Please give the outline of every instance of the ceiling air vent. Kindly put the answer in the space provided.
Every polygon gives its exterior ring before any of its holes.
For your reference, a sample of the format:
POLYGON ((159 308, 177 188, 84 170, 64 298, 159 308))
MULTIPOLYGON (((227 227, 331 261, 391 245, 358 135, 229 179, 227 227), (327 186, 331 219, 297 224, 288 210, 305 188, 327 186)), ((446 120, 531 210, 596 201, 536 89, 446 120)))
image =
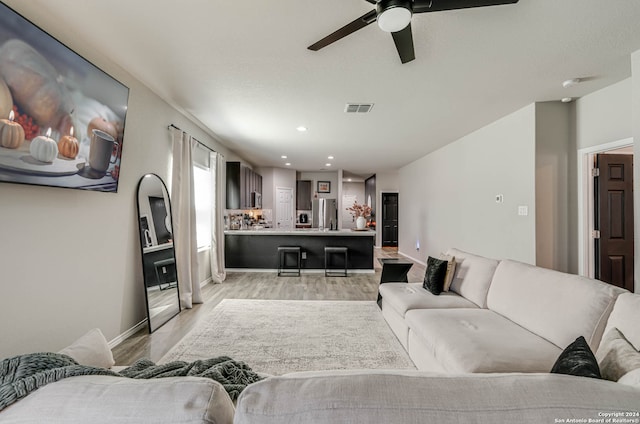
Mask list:
POLYGON ((347 103, 344 111, 347 113, 366 113, 370 112, 373 106, 373 103, 367 103, 359 104, 347 103))

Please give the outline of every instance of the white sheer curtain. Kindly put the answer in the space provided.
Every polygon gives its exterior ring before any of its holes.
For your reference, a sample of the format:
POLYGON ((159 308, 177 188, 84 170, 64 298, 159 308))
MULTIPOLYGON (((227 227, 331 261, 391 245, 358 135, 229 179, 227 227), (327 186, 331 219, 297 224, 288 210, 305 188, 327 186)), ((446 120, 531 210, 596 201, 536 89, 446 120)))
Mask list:
POLYGON ((182 308, 192 308, 193 303, 202 303, 202 299, 197 260, 197 249, 196 226, 193 175, 193 165, 192 154, 196 142, 187 133, 172 127, 173 151, 173 160, 171 194, 174 225, 174 243, 181 304, 182 308))
POLYGON ((226 164, 224 158, 221 154, 211 151, 209 160, 212 180, 211 185, 213 189, 211 219, 211 242, 210 257, 212 280, 217 283, 223 282, 226 278, 224 248, 224 211, 226 199, 226 164))

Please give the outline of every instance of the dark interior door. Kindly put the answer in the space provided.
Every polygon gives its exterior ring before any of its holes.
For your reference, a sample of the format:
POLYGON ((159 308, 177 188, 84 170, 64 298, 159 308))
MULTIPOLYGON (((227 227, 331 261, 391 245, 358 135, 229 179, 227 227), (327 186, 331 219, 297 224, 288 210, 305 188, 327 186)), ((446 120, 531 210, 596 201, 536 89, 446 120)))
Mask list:
POLYGON ((154 229, 156 234, 157 244, 163 244, 168 243, 172 236, 168 230, 165 223, 167 216, 167 212, 164 198, 160 197, 149 196, 149 202, 153 221, 154 229))
POLYGON ((398 247, 398 193, 382 193, 382 247, 398 247))
POLYGON ((633 291, 634 257, 633 184, 633 155, 599 154, 596 159, 599 173, 595 180, 595 227, 599 232, 599 237, 595 241, 595 248, 596 262, 595 271, 596 278, 611 284, 633 291))

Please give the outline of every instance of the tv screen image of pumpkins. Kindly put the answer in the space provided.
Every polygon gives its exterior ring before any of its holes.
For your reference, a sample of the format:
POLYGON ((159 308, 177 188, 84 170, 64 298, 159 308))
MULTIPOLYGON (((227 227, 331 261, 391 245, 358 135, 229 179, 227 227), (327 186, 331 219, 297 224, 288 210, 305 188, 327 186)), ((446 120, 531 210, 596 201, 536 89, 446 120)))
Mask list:
POLYGON ((111 192, 117 191, 122 154, 129 89, 42 30, 0 1, 0 182, 19 183, 111 192))

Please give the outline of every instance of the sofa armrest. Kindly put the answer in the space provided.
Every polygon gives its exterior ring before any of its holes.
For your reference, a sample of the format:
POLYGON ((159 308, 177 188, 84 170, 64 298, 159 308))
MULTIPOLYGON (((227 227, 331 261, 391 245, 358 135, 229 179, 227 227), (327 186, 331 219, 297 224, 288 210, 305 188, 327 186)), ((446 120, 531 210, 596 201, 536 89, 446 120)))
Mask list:
POLYGON ((80 376, 69 378, 44 386, 0 412, 0 421, 4 424, 46 423, 50 424, 61 423, 106 423, 130 424, 151 423, 157 424, 190 423, 232 424, 234 411, 233 403, 221 384, 209 379, 200 377, 172 377, 144 380, 107 376, 80 376))

